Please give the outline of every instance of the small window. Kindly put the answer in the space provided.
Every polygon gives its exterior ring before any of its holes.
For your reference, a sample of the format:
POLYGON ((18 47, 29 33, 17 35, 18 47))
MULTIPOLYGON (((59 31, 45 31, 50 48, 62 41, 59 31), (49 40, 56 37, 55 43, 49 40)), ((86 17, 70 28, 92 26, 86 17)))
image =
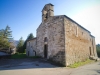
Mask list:
POLYGON ((82 34, 83 36, 83 31, 82 34))
POLYGON ((48 14, 47 12, 45 18, 47 19, 48 18, 48 14))
POLYGON ((46 36, 44 39, 44 42, 47 42, 48 41, 46 36))
POLYGON ((92 54, 91 51, 91 47, 89 47, 90 55, 92 54))

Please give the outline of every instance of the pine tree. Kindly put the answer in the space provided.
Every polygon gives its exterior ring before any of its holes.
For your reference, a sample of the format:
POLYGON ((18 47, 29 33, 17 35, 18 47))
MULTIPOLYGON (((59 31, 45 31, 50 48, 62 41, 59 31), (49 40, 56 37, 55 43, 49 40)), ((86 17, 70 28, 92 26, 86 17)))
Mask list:
POLYGON ((1 36, 0 37, 0 50, 5 48, 9 48, 10 47, 10 43, 1 36))
POLYGON ((12 31, 11 31, 9 26, 7 25, 5 29, 1 29, 0 32, 0 46, 1 50, 3 48, 9 48, 10 47, 10 43, 8 42, 10 38, 11 40, 12 38, 11 39, 12 35, 12 31))
POLYGON ((17 52, 21 53, 25 52, 23 50, 23 46, 24 42, 22 36, 19 40, 19 42, 17 46, 17 52))
POLYGON ((9 26, 7 25, 4 31, 4 37, 8 39, 12 39, 12 32, 9 26))
POLYGON ((31 32, 27 38, 27 40, 35 38, 34 37, 32 33, 31 32))
POLYGON ((35 38, 34 37, 32 33, 30 33, 27 38, 25 42, 24 43, 23 48, 25 52, 27 41, 27 40, 35 38))
POLYGON ((9 26, 7 25, 5 29, 1 29, 0 32, 0 36, 1 36, 5 39, 10 40, 8 39, 12 39, 12 32, 9 26))
POLYGON ((0 37, 3 37, 4 35, 4 29, 1 29, 0 32, 0 37))

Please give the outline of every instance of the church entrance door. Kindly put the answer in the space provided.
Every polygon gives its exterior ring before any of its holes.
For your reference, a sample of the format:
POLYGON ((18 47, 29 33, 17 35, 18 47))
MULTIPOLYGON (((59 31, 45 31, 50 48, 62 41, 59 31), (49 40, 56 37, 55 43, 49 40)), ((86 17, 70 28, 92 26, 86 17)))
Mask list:
POLYGON ((44 58, 47 58, 48 52, 48 45, 46 43, 44 46, 44 58))

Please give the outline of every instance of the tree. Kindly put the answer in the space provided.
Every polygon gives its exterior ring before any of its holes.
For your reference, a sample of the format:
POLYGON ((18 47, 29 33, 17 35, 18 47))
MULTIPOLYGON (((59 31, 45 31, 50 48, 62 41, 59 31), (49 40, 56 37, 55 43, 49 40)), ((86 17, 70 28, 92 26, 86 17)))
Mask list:
POLYGON ((1 35, 0 37, 0 50, 5 48, 9 48, 10 46, 10 42, 9 44, 8 40, 4 39, 1 35))
POLYGON ((35 38, 34 37, 32 33, 31 33, 30 33, 27 38, 27 40, 35 38))
POLYGON ((0 32, 0 37, 3 37, 4 33, 4 29, 1 29, 0 32))
POLYGON ((10 39, 12 39, 12 32, 9 26, 7 25, 5 29, 4 34, 5 38, 10 39))
POLYGON ((12 39, 12 32, 9 26, 7 25, 5 29, 1 29, 0 32, 0 36, 1 36, 5 39, 9 39, 7 40, 12 39))
POLYGON ((100 57, 100 44, 96 45, 96 46, 98 57, 100 57))
POLYGON ((17 46, 17 52, 22 53, 24 52, 23 47, 24 42, 22 36, 19 40, 19 42, 17 46))
POLYGON ((5 29, 1 29, 0 32, 0 49, 9 48, 10 46, 9 39, 11 39, 12 35, 11 33, 13 32, 11 31, 9 26, 7 25, 5 29))
POLYGON ((27 41, 27 40, 35 38, 34 37, 32 33, 30 33, 27 38, 25 42, 24 43, 23 48, 25 52, 27 41))

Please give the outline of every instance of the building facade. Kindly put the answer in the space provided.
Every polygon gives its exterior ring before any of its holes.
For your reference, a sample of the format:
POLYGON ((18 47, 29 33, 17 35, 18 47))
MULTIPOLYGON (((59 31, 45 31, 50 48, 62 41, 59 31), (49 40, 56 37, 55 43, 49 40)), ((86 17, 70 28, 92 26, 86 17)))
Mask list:
POLYGON ((36 56, 36 38, 32 38, 34 39, 31 39, 27 41, 26 50, 26 55, 29 56, 36 56))
POLYGON ((90 57, 91 56, 97 57, 95 42, 95 37, 91 35, 90 31, 89 31, 71 19, 65 15, 54 16, 54 8, 53 10, 54 5, 50 4, 46 4, 43 9, 42 12, 42 22, 37 29, 37 32, 36 39, 34 47, 36 47, 36 55, 39 56, 43 57, 44 58, 49 59, 56 62, 66 66, 72 64, 76 62, 83 61, 84 61, 90 57))

